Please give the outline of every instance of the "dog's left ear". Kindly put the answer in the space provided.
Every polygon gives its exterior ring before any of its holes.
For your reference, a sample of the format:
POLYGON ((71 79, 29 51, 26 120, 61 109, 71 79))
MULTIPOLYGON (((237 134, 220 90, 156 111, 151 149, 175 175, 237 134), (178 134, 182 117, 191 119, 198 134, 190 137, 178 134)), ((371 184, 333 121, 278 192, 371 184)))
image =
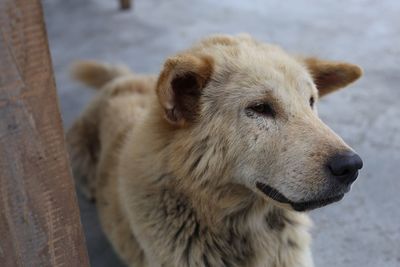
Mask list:
POLYGON ((313 78, 319 92, 319 96, 321 97, 346 86, 360 78, 362 74, 362 69, 356 65, 343 62, 337 62, 331 61, 321 60, 317 58, 306 58, 303 59, 313 78))
POLYGON ((204 55, 197 55, 186 53, 188 54, 181 54, 168 59, 165 63, 162 71, 159 77, 156 90, 159 101, 164 110, 166 120, 172 124, 178 126, 183 126, 190 122, 194 121, 199 112, 200 107, 199 102, 202 91, 207 84, 211 76, 213 69, 213 61, 211 57, 204 55))

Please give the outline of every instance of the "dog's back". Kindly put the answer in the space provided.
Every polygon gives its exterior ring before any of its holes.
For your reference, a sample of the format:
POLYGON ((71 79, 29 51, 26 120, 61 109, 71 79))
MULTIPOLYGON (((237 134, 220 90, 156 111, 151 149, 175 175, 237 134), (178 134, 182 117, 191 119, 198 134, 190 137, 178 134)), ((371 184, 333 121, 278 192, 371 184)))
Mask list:
POLYGON ((95 98, 67 132, 67 142, 75 180, 81 192, 88 198, 96 203, 102 227, 118 253, 125 262, 133 262, 139 266, 146 266, 142 252, 133 236, 127 233, 131 232, 128 221, 122 211, 117 190, 117 177, 118 153, 123 146, 127 133, 135 126, 146 111, 148 99, 154 92, 155 77, 132 74, 127 68, 92 62, 80 62, 73 67, 73 77, 91 87, 99 90, 95 98))
POLYGON ((134 75, 125 66, 116 66, 87 61, 83 61, 74 65, 72 72, 75 79, 80 81, 86 85, 99 90, 96 97, 82 114, 74 123, 67 134, 70 155, 75 179, 83 193, 90 199, 96 199, 95 184, 101 181, 96 181, 97 177, 96 173, 104 169, 101 165, 110 165, 109 161, 113 161, 117 153, 108 153, 111 148, 115 151, 115 148, 121 145, 126 134, 141 117, 146 110, 148 99, 154 89, 155 77, 147 76, 134 75))

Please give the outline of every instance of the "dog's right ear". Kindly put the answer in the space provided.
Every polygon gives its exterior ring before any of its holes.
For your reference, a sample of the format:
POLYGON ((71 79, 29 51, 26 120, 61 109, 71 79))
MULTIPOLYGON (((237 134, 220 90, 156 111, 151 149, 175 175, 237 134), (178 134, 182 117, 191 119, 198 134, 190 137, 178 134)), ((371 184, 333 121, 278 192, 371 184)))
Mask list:
POLYGON ((167 60, 159 77, 156 90, 159 101, 164 110, 166 120, 174 125, 183 126, 190 122, 194 121, 199 112, 199 102, 202 91, 207 84, 211 76, 213 69, 213 61, 211 57, 205 55, 181 54, 167 60))

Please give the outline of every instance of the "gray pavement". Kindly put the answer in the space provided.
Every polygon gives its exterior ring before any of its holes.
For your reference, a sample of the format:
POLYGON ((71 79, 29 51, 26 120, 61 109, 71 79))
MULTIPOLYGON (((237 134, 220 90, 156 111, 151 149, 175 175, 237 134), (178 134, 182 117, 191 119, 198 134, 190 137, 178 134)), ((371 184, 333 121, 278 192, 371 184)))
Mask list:
MULTIPOLYGON (((232 33, 247 32, 264 41, 276 43, 293 52, 358 63, 364 68, 365 74, 361 81, 349 88, 325 99, 319 105, 321 118, 329 125, 362 155, 365 166, 351 193, 339 203, 311 212, 314 221, 313 234, 313 250, 316 266, 385 267, 400 267, 400 261, 400 104, 400 1, 344 0, 331 1, 309 0, 288 1, 270 0, 243 1, 239 0, 200 1, 168 0, 136 0, 134 10, 127 12, 118 12, 117 0, 44 0, 44 5, 49 38, 64 123, 67 127, 92 97, 92 93, 70 79, 68 73, 69 65, 76 59, 93 59, 125 63, 137 72, 156 73, 167 56, 189 45, 201 37, 211 33, 232 33)), ((80 199, 81 211, 92 266, 121 266, 101 232, 93 205, 80 199)))

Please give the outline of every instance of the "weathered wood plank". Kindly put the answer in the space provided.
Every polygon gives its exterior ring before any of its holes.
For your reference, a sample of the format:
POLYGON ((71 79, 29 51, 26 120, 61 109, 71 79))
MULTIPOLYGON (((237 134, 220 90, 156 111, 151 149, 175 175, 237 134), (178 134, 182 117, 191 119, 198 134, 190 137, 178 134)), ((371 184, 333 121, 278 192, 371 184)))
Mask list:
POLYGON ((78 207, 65 149, 64 136, 58 106, 41 5, 39 0, 0 0, 0 168, 0 266, 88 266, 87 253, 80 223, 78 207))

